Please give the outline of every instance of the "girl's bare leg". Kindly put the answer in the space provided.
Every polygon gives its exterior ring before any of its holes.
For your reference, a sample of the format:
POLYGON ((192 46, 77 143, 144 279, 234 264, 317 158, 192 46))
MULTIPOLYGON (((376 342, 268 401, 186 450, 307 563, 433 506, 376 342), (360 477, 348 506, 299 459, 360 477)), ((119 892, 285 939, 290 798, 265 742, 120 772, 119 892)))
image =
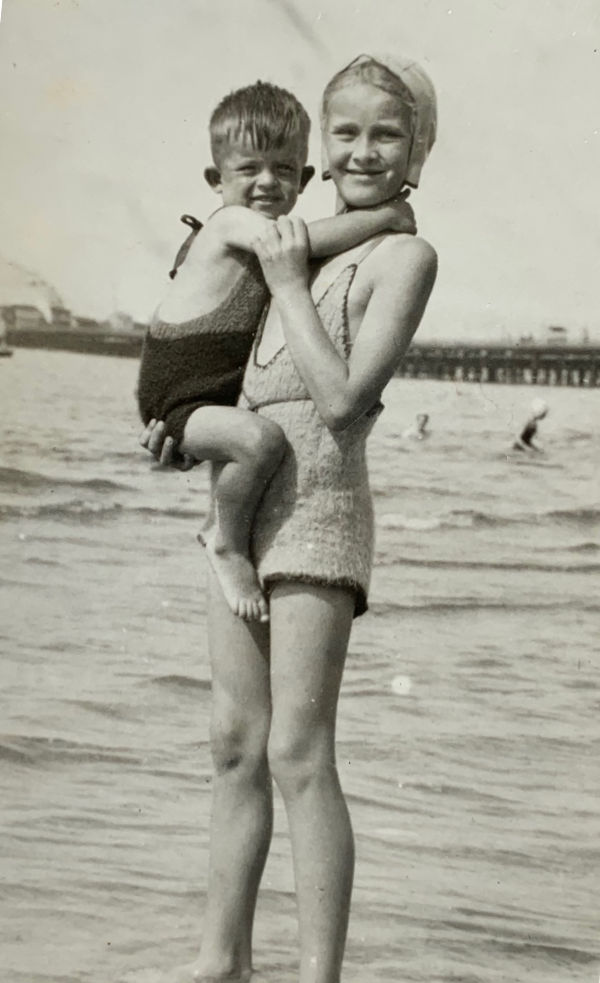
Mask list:
POLYGON ((353 836, 347 807, 340 786, 335 759, 335 729, 337 704, 354 608, 354 595, 343 589, 311 587, 304 585, 276 584, 271 596, 271 671, 272 719, 269 749, 270 768, 284 799, 291 835, 300 925, 300 983, 339 983, 346 937, 354 866, 353 836))
POLYGON ((208 558, 220 582, 225 597, 233 613, 247 620, 268 620, 268 607, 249 556, 250 527, 265 487, 281 460, 285 445, 285 439, 279 427, 271 421, 248 411, 226 406, 206 406, 196 410, 187 421, 179 448, 180 453, 190 455, 198 460, 209 460, 220 464, 214 487, 215 509, 214 521, 199 536, 205 546, 208 558))
POLYGON ((212 703, 211 740, 214 768, 208 889, 200 956, 194 964, 179 971, 174 979, 179 983, 200 983, 230 980, 248 980, 251 974, 251 938, 257 893, 270 843, 272 827, 272 791, 266 753, 271 711, 268 653, 268 626, 245 623, 232 614, 215 579, 211 575, 211 586, 208 631, 212 670, 212 703))

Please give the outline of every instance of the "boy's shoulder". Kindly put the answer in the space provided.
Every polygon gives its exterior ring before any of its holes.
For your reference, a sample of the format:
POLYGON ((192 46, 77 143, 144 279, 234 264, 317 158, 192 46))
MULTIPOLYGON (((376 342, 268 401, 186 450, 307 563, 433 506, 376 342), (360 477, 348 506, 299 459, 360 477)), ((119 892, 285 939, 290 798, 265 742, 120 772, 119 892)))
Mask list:
POLYGON ((188 268, 199 264, 203 265, 208 262, 212 262, 227 252, 227 236, 226 231, 229 226, 230 217, 223 217, 224 209, 219 209, 206 220, 201 229, 189 237, 185 259, 185 264, 188 268))
POLYGON ((230 256, 235 253, 239 253, 239 248, 236 249, 235 243, 239 236, 240 227, 247 222, 249 210, 242 206, 233 205, 223 207, 214 212, 207 220, 202 229, 194 238, 190 246, 187 259, 192 264, 210 262, 230 256))
POLYGON ((221 234, 242 222, 247 221, 248 217, 251 213, 249 208, 241 205, 224 205, 211 214, 204 226, 204 230, 209 230, 216 235, 221 234))

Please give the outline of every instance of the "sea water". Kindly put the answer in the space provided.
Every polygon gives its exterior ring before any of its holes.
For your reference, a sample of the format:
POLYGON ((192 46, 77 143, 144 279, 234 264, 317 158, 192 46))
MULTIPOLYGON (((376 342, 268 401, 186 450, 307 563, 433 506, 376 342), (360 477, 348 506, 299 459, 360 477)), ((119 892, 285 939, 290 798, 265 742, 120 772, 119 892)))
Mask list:
MULTIPOLYGON (((369 441, 377 522, 377 555, 368 615, 355 623, 340 704, 338 761, 357 836, 357 868, 343 983, 561 983, 599 980, 600 634, 600 390, 489 386, 420 380, 393 380, 385 394, 386 409, 369 441), (535 396, 546 398, 551 411, 539 428, 547 453, 537 458, 509 450, 535 396), (420 443, 401 437, 418 412, 429 412, 431 435, 420 443)), ((0 530, 2 553, 0 707, 1 880, 0 979, 3 983, 114 983, 163 980, 162 972, 195 956, 204 899, 211 778, 207 731, 210 691, 205 635, 205 560, 194 538, 207 504, 206 473, 158 472, 136 442, 135 361, 53 352, 19 350, 0 366, 1 417, 0 530)), ((277 798, 275 836, 260 895, 256 924, 256 983, 293 983, 297 975, 296 917, 286 816, 277 798)))

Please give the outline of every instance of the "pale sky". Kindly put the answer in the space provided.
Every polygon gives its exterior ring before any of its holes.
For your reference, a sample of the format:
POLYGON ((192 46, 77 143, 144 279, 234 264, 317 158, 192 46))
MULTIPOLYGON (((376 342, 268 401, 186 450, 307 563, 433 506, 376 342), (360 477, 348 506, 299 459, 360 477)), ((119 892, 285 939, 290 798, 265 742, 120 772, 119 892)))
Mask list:
MULTIPOLYGON (((319 165, 318 105, 320 93, 332 73, 360 52, 395 50, 416 57, 429 72, 439 95, 439 136, 412 200, 421 233, 435 245, 441 259, 438 281, 419 338, 498 338, 532 332, 540 336, 547 324, 564 324, 576 340, 585 328, 600 343, 600 2, 589 0, 267 0, 4 0, 0 28, 0 181, 0 254, 34 270, 53 284, 76 314, 103 317, 118 307, 145 321, 166 289, 166 271, 186 230, 177 220, 184 211, 205 218, 219 202, 201 178, 209 159, 206 129, 211 109, 228 90, 264 78, 294 90, 314 120, 310 160, 319 165)), ((333 212, 333 187, 314 179, 296 209, 308 220, 333 212)))

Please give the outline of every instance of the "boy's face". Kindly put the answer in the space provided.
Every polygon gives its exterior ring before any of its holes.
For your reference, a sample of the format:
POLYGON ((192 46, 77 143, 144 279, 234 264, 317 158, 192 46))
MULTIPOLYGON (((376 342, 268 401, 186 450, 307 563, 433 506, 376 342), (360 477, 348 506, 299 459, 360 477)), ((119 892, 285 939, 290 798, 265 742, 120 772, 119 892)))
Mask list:
POLYGON ((272 219, 288 214, 294 206, 298 197, 314 173, 314 168, 304 166, 304 148, 298 138, 291 141, 280 149, 256 150, 249 140, 242 140, 225 146, 219 155, 218 166, 205 170, 205 177, 213 189, 222 195, 224 206, 235 205, 246 207, 272 219))

